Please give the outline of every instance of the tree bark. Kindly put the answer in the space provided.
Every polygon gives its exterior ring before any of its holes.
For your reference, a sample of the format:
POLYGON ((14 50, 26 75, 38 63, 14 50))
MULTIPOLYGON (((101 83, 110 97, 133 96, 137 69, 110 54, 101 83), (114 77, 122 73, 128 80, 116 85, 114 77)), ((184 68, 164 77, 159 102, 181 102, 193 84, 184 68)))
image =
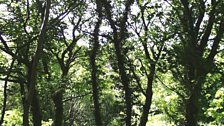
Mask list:
POLYGON ((131 94, 130 83, 126 73, 125 66, 124 55, 122 51, 122 42, 126 39, 126 35, 125 35, 127 30, 126 27, 126 23, 128 18, 128 14, 130 11, 130 6, 135 2, 132 0, 127 0, 125 4, 125 9, 121 19, 121 21, 119 25, 120 29, 119 31, 116 25, 118 23, 112 19, 112 11, 111 13, 112 8, 109 2, 107 1, 103 1, 104 6, 105 6, 107 18, 108 18, 110 25, 113 30, 113 41, 115 49, 115 51, 117 59, 118 66, 120 78, 122 83, 124 87, 124 91, 125 101, 126 111, 125 109, 126 116, 125 120, 126 126, 131 126, 132 110, 132 99, 131 94))
MULTIPOLYGON (((61 86, 52 96, 55 107, 55 114, 54 125, 57 126, 64 126, 64 114, 63 99, 64 89, 64 85, 61 85, 61 86)), ((68 70, 69 70, 66 66, 63 70, 61 67, 62 71, 61 81, 62 79, 62 81, 66 81, 67 78, 66 78, 68 74, 68 70)))
POLYGON ((208 45, 209 39, 211 36, 212 30, 214 30, 214 25, 217 18, 216 15, 217 11, 218 1, 212 1, 211 4, 211 9, 209 13, 208 14, 208 21, 206 24, 205 29, 203 32, 202 36, 199 35, 201 28, 200 28, 203 23, 204 14, 206 13, 205 3, 206 2, 202 1, 199 2, 200 6, 199 11, 200 9, 200 13, 197 18, 196 16, 196 21, 193 20, 195 17, 192 16, 192 8, 190 8, 190 7, 191 2, 184 0, 180 1, 184 8, 183 9, 184 19, 180 18, 181 22, 183 26, 183 30, 187 33, 185 37, 184 33, 182 36, 182 41, 184 44, 184 56, 187 56, 187 59, 183 58, 185 62, 181 64, 185 67, 184 70, 189 71, 186 75, 186 80, 188 83, 184 84, 190 86, 189 90, 190 94, 188 99, 186 99, 186 106, 185 111, 186 109, 185 118, 185 125, 188 126, 197 126, 198 124, 199 115, 201 108, 199 103, 200 103, 201 94, 202 90, 202 84, 204 83, 206 76, 207 73, 211 72, 213 65, 213 61, 215 56, 218 52, 217 53, 218 46, 223 35, 223 33, 224 25, 223 27, 224 22, 223 20, 219 20, 221 21, 219 26, 217 30, 217 34, 214 38, 212 48, 210 51, 205 51, 205 50, 208 45), (209 52, 207 58, 204 57, 205 52, 209 52), (200 38, 199 40, 196 38, 200 38), (195 26, 193 25, 196 24, 195 26))
POLYGON ((33 96, 35 88, 37 76, 37 66, 41 57, 43 51, 43 47, 45 39, 45 37, 47 30, 47 26, 50 10, 51 0, 47 0, 46 5, 45 14, 44 19, 41 25, 41 30, 39 34, 39 40, 38 38, 37 48, 33 58, 32 57, 31 65, 30 74, 28 75, 29 77, 29 84, 27 100, 28 100, 29 104, 31 104, 33 99, 33 96))
POLYGON ((42 116, 41 110, 40 103, 36 90, 34 90, 34 93, 32 102, 31 106, 31 110, 33 117, 32 115, 33 121, 33 125, 36 126, 41 126, 42 116))
POLYGON ((27 103, 29 103, 25 101, 25 100, 24 98, 23 105, 23 126, 29 126, 29 108, 27 103))
POLYGON ((63 118, 64 120, 63 115, 63 90, 61 89, 62 90, 58 89, 60 90, 58 91, 53 95, 53 99, 55 106, 55 114, 54 125, 57 126, 63 126, 63 118))
MULTIPOLYGON (((37 43, 37 48, 33 58, 32 59, 30 66, 28 68, 28 73, 27 77, 28 83, 28 92, 27 97, 25 101, 26 103, 25 103, 28 110, 28 111, 26 110, 24 114, 26 114, 28 115, 25 115, 26 119, 25 121, 27 122, 27 118, 29 118, 29 108, 30 104, 32 107, 31 112, 32 110, 33 118, 33 125, 36 126, 41 126, 41 122, 42 118, 41 114, 40 110, 41 111, 37 95, 37 92, 35 88, 36 83, 37 79, 37 68, 39 61, 40 60, 43 49, 44 41, 45 41, 45 37, 47 30, 47 26, 49 15, 51 3, 51 0, 47 0, 46 2, 46 6, 45 13, 43 21, 41 25, 41 30, 39 34, 39 37, 37 43)), ((26 124, 27 126, 27 123, 26 124)))
MULTIPOLYGON (((191 83, 192 81, 193 80, 189 81, 190 86, 191 85, 194 85, 190 92, 192 92, 188 100, 187 98, 186 104, 186 108, 185 121, 185 125, 188 126, 197 126, 198 120, 199 117, 197 116, 199 115, 201 106, 200 107, 199 101, 201 97, 202 85, 204 83, 207 72, 204 72, 202 68, 198 67, 195 71, 195 69, 191 69, 196 73, 193 76, 195 83, 191 83)), ((192 72, 189 72, 189 74, 192 74, 192 72)))
POLYGON ((102 122, 100 109, 99 96, 99 88, 97 80, 98 78, 97 74, 97 70, 96 59, 98 50, 100 45, 99 44, 99 30, 102 20, 102 6, 99 0, 96 0, 97 5, 98 21, 96 23, 94 31, 94 36, 93 36, 94 41, 93 45, 92 54, 90 56, 90 65, 92 69, 91 73, 92 87, 93 98, 94 106, 94 112, 95 122, 96 126, 102 126, 102 122))
MULTIPOLYGON (((38 96, 38 94, 36 89, 34 89, 32 100, 32 103, 29 102, 27 98, 24 97, 23 100, 23 122, 24 126, 29 126, 29 111, 31 107, 31 109, 33 122, 32 122, 34 126, 41 126, 42 116, 41 110, 40 103, 38 96)), ((29 86, 30 76, 29 77, 32 68, 31 67, 30 65, 28 68, 28 84, 26 85, 29 90, 29 86)), ((23 84, 22 86, 21 84, 21 94, 23 93, 25 96, 24 88, 23 84)))
POLYGON ((114 43, 115 49, 115 51, 118 63, 119 74, 121 79, 122 85, 123 83, 125 93, 126 107, 126 119, 125 117, 126 126, 131 126, 132 109, 132 102, 131 91, 129 82, 126 71, 125 70, 124 59, 121 52, 120 42, 117 42, 116 39, 114 43))
POLYGON ((20 93, 22 97, 23 112, 23 116, 22 114, 23 118, 23 126, 29 126, 29 110, 27 102, 28 103, 26 100, 25 93, 25 85, 24 87, 25 83, 20 83, 20 93))
POLYGON ((155 64, 152 64, 151 67, 150 76, 149 74, 147 85, 146 94, 146 98, 145 103, 143 107, 143 113, 142 113, 139 126, 146 126, 146 124, 148 120, 148 116, 150 108, 152 103, 152 99, 153 93, 152 87, 155 74, 155 64))
POLYGON ((199 79, 199 82, 195 84, 193 91, 192 89, 191 94, 189 98, 188 100, 187 98, 186 107, 186 112, 185 119, 186 119, 185 123, 187 123, 184 125, 189 126, 197 126, 198 120, 198 115, 200 110, 199 107, 200 109, 199 99, 201 96, 201 87, 202 89, 201 85, 202 83, 199 79))
POLYGON ((186 120, 186 124, 184 125, 189 126, 197 126, 197 121, 196 117, 197 119, 198 108, 196 104, 196 102, 198 99, 197 100, 193 94, 192 97, 191 95, 187 102, 186 109, 186 114, 185 116, 186 120))

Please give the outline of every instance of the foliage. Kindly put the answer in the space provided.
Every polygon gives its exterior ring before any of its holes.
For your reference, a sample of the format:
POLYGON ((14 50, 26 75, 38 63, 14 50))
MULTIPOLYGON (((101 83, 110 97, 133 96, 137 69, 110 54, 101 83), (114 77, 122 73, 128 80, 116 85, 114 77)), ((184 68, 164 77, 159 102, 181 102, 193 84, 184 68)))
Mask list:
POLYGON ((38 125, 49 126, 53 125, 82 126, 106 125, 110 126, 129 125, 149 126, 160 125, 194 126, 199 125, 224 125, 224 50, 224 13, 222 0, 213 0, 209 1, 201 0, 172 0, 166 1, 154 0, 59 0, 0 0, 0 107, 1 111, 0 122, 3 126, 22 125, 38 125))
POLYGON ((19 110, 15 109, 10 110, 6 111, 6 115, 4 125, 6 126, 21 125, 22 125, 22 119, 21 114, 22 114, 19 110))
POLYGON ((224 111, 223 113, 224 109, 223 107, 224 101, 224 88, 220 88, 216 93, 214 98, 211 102, 207 111, 206 110, 206 115, 209 117, 211 117, 215 120, 210 124, 220 125, 224 124, 224 111))

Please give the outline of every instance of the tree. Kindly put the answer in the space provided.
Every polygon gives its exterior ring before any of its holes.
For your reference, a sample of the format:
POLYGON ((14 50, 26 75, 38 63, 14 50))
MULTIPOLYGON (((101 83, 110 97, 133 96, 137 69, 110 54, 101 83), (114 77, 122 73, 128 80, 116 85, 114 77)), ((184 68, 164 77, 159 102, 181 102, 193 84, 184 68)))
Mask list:
POLYGON ((180 44, 176 48, 176 53, 181 64, 184 68, 177 73, 183 77, 185 77, 179 81, 186 87, 187 96, 186 101, 186 112, 185 116, 186 120, 186 126, 193 126, 197 125, 199 118, 198 114, 200 113, 200 105, 199 100, 201 99, 202 87, 205 82, 206 76, 209 73, 214 69, 215 63, 215 57, 219 51, 218 51, 223 34, 223 19, 219 17, 224 14, 219 10, 222 5, 222 1, 211 1, 211 3, 206 2, 202 0, 195 2, 191 2, 183 0, 179 1, 172 1, 173 5, 174 3, 173 9, 174 13, 171 14, 176 15, 177 19, 179 23, 174 24, 175 27, 180 27, 180 29, 175 29, 178 33, 180 44), (208 15, 208 19, 204 18, 208 15))
POLYGON ((97 75, 97 70, 96 59, 97 53, 99 49, 100 44, 99 43, 99 29, 102 22, 102 5, 99 0, 96 0, 97 7, 96 10, 98 15, 96 24, 95 25, 93 36, 93 41, 94 41, 91 53, 92 53, 90 57, 90 64, 92 69, 91 73, 92 87, 93 96, 94 106, 94 113, 96 126, 102 126, 102 122, 100 109, 99 96, 99 87, 97 83, 98 78, 97 75))
POLYGON ((191 126, 212 124, 216 125, 223 124, 223 94, 223 70, 224 64, 223 55, 224 13, 222 0, 213 0, 209 1, 201 0, 192 1, 182 0, 159 1, 141 0, 80 0, 76 1, 70 0, 13 0, 9 1, 3 0, 0 4, 0 99, 1 114, 0 125, 7 125, 43 126, 53 125, 59 126, 68 125, 95 125, 99 126, 106 125, 124 125, 128 126, 135 125, 143 126, 148 125, 182 125, 191 126))
POLYGON ((113 30, 113 40, 112 40, 114 44, 117 61, 119 72, 120 78, 123 85, 124 86, 126 107, 126 116, 125 121, 127 126, 129 126, 131 125, 132 107, 132 100, 131 96, 130 83, 125 69, 125 65, 124 56, 122 48, 122 42, 125 40, 126 36, 126 23, 128 18, 128 14, 130 11, 130 7, 133 3, 135 1, 131 0, 129 1, 125 1, 125 9, 123 13, 123 16, 119 19, 120 21, 118 25, 117 22, 112 19, 113 14, 111 13, 112 8, 109 2, 107 1, 103 2, 104 7, 106 12, 106 15, 111 27, 113 30), (119 27, 119 29, 116 28, 119 27))

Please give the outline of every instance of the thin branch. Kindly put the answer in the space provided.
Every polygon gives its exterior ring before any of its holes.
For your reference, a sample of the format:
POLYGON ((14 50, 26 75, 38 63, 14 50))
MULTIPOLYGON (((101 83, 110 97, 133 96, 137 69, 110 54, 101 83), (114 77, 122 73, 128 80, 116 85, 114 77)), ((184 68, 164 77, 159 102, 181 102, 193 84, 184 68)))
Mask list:
POLYGON ((217 34, 215 38, 213 43, 211 52, 209 54, 207 59, 209 60, 207 61, 212 61, 217 53, 218 53, 219 44, 223 36, 224 32, 224 19, 220 24, 219 28, 217 32, 217 34))
POLYGON ((92 94, 92 92, 88 92, 88 93, 77 96, 72 96, 64 99, 63 102, 66 102, 79 98, 92 94))
POLYGON ((24 30, 27 35, 29 36, 29 34, 26 28, 28 22, 30 18, 30 13, 29 0, 27 0, 26 8, 26 12, 27 16, 23 25, 24 30))
POLYGON ((202 0, 200 0, 199 3, 200 3, 199 14, 199 15, 196 22, 195 29, 196 34, 198 37, 198 33, 202 22, 204 17, 205 11, 205 2, 202 0))
POLYGON ((136 73, 134 69, 133 64, 131 64, 131 61, 129 57, 127 56, 126 56, 130 64, 129 67, 134 77, 134 79, 135 79, 138 86, 141 92, 145 97, 146 95, 146 94, 144 90, 141 85, 141 82, 139 77, 136 73))
POLYGON ((204 33, 200 42, 199 48, 202 53, 204 49, 207 45, 209 37, 212 31, 213 26, 215 19, 215 15, 217 2, 216 4, 212 4, 212 9, 209 14, 209 17, 207 25, 204 33))
MULTIPOLYGON (((7 89, 9 77, 11 73, 14 63, 16 59, 14 57, 13 59, 10 66, 8 72, 7 70, 7 75, 5 79, 4 88, 3 92, 4 91, 3 95, 4 97, 3 102, 2 115, 1 113, 0 125, 2 125, 4 121, 5 111, 6 111, 7 97, 7 89)), ((17 55, 17 52, 16 53, 17 55)))
POLYGON ((0 78, 1 81, 6 81, 16 83, 26 83, 28 82, 21 80, 23 79, 14 79, 4 78, 0 78))
POLYGON ((125 4, 125 11, 124 11, 122 19, 120 25, 120 38, 119 38, 121 42, 122 38, 123 40, 125 35, 126 29, 126 24, 128 17, 128 13, 130 12, 130 8, 131 6, 134 2, 134 0, 127 0, 125 4))
POLYGON ((0 39, 4 46, 5 50, 9 51, 9 45, 8 47, 7 43, 2 36, 2 32, 0 32, 0 39))
POLYGON ((148 78, 149 75, 141 59, 137 59, 140 61, 141 65, 142 69, 143 68, 146 75, 148 78))
POLYGON ((156 74, 155 76, 163 86, 167 88, 169 90, 173 92, 174 92, 184 100, 185 98, 185 96, 183 95, 174 88, 168 87, 156 74))

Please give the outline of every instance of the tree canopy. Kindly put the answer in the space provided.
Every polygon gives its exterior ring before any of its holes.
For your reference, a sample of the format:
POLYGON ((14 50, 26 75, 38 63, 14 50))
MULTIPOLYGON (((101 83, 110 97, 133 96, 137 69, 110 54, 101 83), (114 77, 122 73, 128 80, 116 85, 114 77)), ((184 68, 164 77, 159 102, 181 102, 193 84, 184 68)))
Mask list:
POLYGON ((152 126, 156 125, 163 126, 183 126, 224 125, 224 0, 10 0, 0 0, 0 7, 0 112, 0 125, 9 126, 17 125, 30 126, 117 126, 125 125, 130 126, 152 126))

